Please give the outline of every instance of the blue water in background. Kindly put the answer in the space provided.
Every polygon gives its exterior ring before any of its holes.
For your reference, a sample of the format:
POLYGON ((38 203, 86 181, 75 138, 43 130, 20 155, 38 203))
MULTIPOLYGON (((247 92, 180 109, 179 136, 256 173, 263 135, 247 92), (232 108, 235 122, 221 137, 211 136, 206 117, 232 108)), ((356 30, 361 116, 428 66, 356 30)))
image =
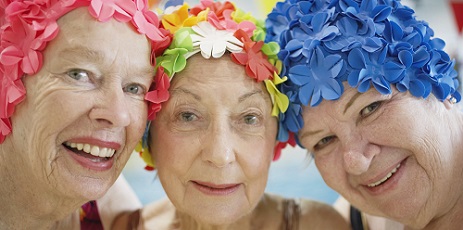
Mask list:
MULTIPOLYGON (((281 158, 277 161, 273 162, 270 168, 269 179, 266 190, 266 192, 275 193, 287 197, 312 199, 332 204, 339 195, 325 184, 313 162, 307 157, 307 153, 303 149, 290 147, 283 150, 281 158)), ((143 161, 139 158, 137 154, 133 154, 125 168, 123 174, 138 196, 142 204, 147 204, 165 197, 165 193, 159 181, 156 177, 155 171, 147 171, 143 169, 144 165, 143 161)))

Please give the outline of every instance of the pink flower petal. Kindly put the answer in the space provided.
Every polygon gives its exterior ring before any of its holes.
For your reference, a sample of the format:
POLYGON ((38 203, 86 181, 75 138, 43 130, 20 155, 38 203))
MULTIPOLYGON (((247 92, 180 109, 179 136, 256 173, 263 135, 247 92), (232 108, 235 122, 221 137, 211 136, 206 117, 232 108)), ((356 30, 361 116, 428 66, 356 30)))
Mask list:
POLYGON ((10 79, 3 79, 2 87, 2 91, 0 94, 0 117, 9 117, 13 114, 14 110, 14 106, 20 103, 24 98, 26 94, 26 91, 22 82, 21 79, 19 79, 13 82, 10 81, 10 79))
POLYGON ((21 67, 23 71, 27 74, 33 74, 37 73, 40 68, 42 64, 42 54, 39 52, 31 50, 28 54, 28 55, 23 58, 21 67))
POLYGON ((0 145, 4 141, 6 136, 10 133, 11 133, 12 129, 10 120, 7 118, 1 118, 0 121, 0 145))
POLYGON ((256 29, 256 25, 249 21, 242 21, 239 25, 238 23, 238 28, 241 29, 246 32, 246 34, 250 37, 252 37, 255 29, 256 29))
POLYGON ((43 41, 50 41, 56 37, 59 31, 59 28, 57 23, 55 22, 50 22, 45 28, 40 38, 43 41))
POLYGON ((22 59, 24 55, 21 50, 20 51, 17 47, 11 46, 7 47, 0 53, 0 60, 3 65, 14 65, 20 62, 22 59))
POLYGON ((159 28, 152 24, 148 22, 144 16, 141 12, 136 12, 133 18, 134 23, 139 33, 144 34, 149 38, 154 41, 160 41, 164 39, 164 37, 159 28))

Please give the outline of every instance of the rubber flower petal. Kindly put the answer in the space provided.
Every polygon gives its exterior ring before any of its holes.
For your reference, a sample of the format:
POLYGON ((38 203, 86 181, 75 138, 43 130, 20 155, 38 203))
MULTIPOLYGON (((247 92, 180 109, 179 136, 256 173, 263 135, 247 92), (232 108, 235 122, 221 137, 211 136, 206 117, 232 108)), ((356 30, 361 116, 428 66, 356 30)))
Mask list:
POLYGON ((301 32, 303 31, 307 33, 307 36, 304 36, 303 45, 304 49, 302 54, 306 57, 310 56, 306 53, 310 53, 316 45, 317 46, 322 42, 328 42, 334 39, 338 35, 339 31, 338 27, 329 25, 328 21, 330 17, 331 17, 329 13, 318 13, 311 17, 307 17, 301 18, 301 22, 307 18, 310 18, 310 26, 306 27, 306 22, 300 24, 301 28, 301 32))
POLYGON ((134 2, 123 1, 119 0, 92 0, 90 6, 89 10, 90 14, 102 22, 106 22, 113 17, 117 20, 121 22, 127 22, 131 20, 136 10, 136 6, 135 6, 134 2))
POLYGON ((218 30, 209 23, 207 22, 199 22, 198 24, 192 27, 192 28, 195 33, 191 35, 194 47, 199 47, 200 50, 203 57, 209 59, 211 56, 215 58, 220 58, 228 49, 231 53, 240 52, 242 49, 243 43, 234 36, 233 37, 233 32, 222 30, 218 30))
POLYGON ((121 22, 130 22, 140 34, 145 34, 152 44, 151 61, 154 70, 155 61, 154 54, 163 52, 170 42, 170 36, 167 30, 159 28, 159 22, 157 16, 148 10, 144 1, 140 0, 133 1, 111 0, 56 0, 22 1, 2 0, 0 4, 1 25, 0 48, 0 117, 2 121, 0 143, 4 140, 6 134, 11 132, 11 123, 9 119, 13 113, 15 106, 23 100, 26 94, 21 77, 36 74, 43 66, 42 53, 48 43, 56 37, 59 32, 59 27, 56 21, 65 14, 79 7, 86 7, 91 15, 99 21, 107 21, 113 18, 121 22))
POLYGON ((223 17, 219 18, 214 12, 210 12, 208 16, 208 22, 219 30, 237 31, 239 28, 247 33, 249 37, 253 36, 254 30, 256 29, 256 25, 253 22, 245 20, 238 23, 231 16, 233 12, 233 11, 228 9, 223 12, 223 17))
MULTIPOLYGON (((21 79, 11 79, 8 74, 4 76, 3 71, 0 71, 0 82, 2 83, 0 86, 0 116, 1 120, 0 127, 0 144, 4 139, 12 130, 11 126, 11 122, 6 118, 11 116, 13 114, 15 106, 21 102, 25 98, 26 92, 24 86, 21 79)), ((14 77, 14 74, 10 75, 14 77)))
POLYGON ((201 0, 199 4, 189 10, 192 15, 197 15, 202 12, 207 11, 209 15, 210 11, 214 14, 221 20, 223 19, 223 12, 227 10, 231 10, 234 11, 235 7, 232 3, 227 1, 222 3, 223 2, 215 2, 212 0, 201 0))
POLYGON ((255 79, 260 82, 267 79, 272 79, 274 74, 277 70, 273 65, 269 63, 268 58, 262 51, 262 49, 264 42, 262 41, 255 42, 250 39, 244 31, 238 30, 234 35, 244 42, 244 52, 236 53, 232 53, 232 59, 235 63, 246 66, 246 71, 247 75, 255 79))
POLYGON ((156 113, 161 110, 161 104, 169 99, 169 92, 168 90, 170 86, 170 81, 169 77, 165 73, 163 67, 159 67, 154 78, 154 83, 151 87, 149 92, 145 96, 145 100, 149 102, 148 111, 148 120, 154 120, 156 117, 156 113))
POLYGON ((286 94, 281 93, 277 87, 276 86, 282 83, 288 79, 286 77, 282 78, 279 77, 275 71, 273 79, 270 79, 264 80, 267 90, 269 93, 271 97, 273 103, 272 116, 278 117, 280 113, 285 113, 289 105, 289 100, 286 94))
POLYGON ((137 1, 136 8, 138 10, 134 12, 133 17, 133 23, 136 28, 140 34, 144 34, 153 41, 162 42, 169 39, 163 31, 159 27, 160 22, 157 16, 153 12, 148 10, 146 5, 143 4, 143 1, 137 1))
POLYGON ((293 147, 297 146, 296 145, 296 141, 294 133, 289 133, 289 136, 288 141, 284 142, 280 142, 275 146, 274 151, 274 156, 273 161, 274 161, 278 160, 281 156, 282 149, 286 148, 286 147, 288 144, 293 147))
POLYGON ((348 58, 349 64, 353 69, 348 78, 349 85, 353 87, 357 87, 359 92, 365 92, 369 89, 371 83, 381 94, 388 94, 392 93, 391 84, 397 83, 403 75, 402 75, 405 70, 405 66, 392 60, 386 59, 387 50, 383 49, 373 53, 369 53, 363 50, 357 48, 350 51, 348 58))
POLYGON ((148 147, 141 139, 138 144, 136 146, 134 151, 136 151, 142 159, 146 165, 144 170, 151 171, 155 170, 156 167, 153 160, 148 147))
POLYGON ((318 47, 307 65, 299 65, 292 67, 289 71, 289 77, 293 82, 301 87, 298 93, 301 104, 308 105, 310 100, 310 106, 315 106, 319 104, 323 98, 329 100, 334 100, 339 98, 343 91, 343 86, 339 78, 344 63, 342 59, 339 55, 331 55, 325 56, 321 50, 318 47))
POLYGON ((24 99, 26 92, 23 84, 21 79, 12 79, 6 75, 4 75, 1 72, 0 79, 2 83, 1 87, 0 98, 1 102, 7 102, 5 103, 1 103, 0 112, 0 117, 9 117, 13 114, 14 110, 14 106, 20 103, 24 99))
POLYGON ((285 1, 283 2, 277 2, 275 7, 273 8, 272 12, 269 13, 265 22, 267 34, 266 41, 267 42, 271 41, 280 42, 280 37, 287 28, 291 21, 297 21, 300 16, 296 13, 299 12, 298 5, 290 1, 285 1))
POLYGON ((161 56, 157 58, 157 62, 158 62, 160 66, 163 66, 168 75, 171 76, 176 73, 182 71, 186 66, 187 53, 193 51, 193 43, 190 35, 194 32, 189 28, 182 28, 176 32, 173 40, 171 44, 172 49, 167 49, 161 56))
POLYGON ((364 93, 372 86, 382 94, 390 94, 394 86, 401 92, 409 91, 413 96, 425 98, 432 94, 441 101, 451 96, 460 102, 461 96, 458 91, 459 81, 454 67, 455 63, 443 49, 445 44, 440 38, 433 38, 434 32, 426 22, 417 20, 412 9, 405 6, 398 0, 373 0, 369 1, 351 0, 284 0, 277 4, 266 20, 266 42, 275 41, 282 48, 277 55, 282 64, 281 69, 276 61, 272 63, 281 71, 279 76, 288 76, 288 80, 276 87, 289 97, 290 104, 287 111, 280 115, 279 122, 278 141, 287 141, 290 132, 298 133, 303 124, 301 106, 317 106, 323 99, 336 100, 341 96, 344 90, 341 83, 345 81, 359 92, 364 93))
POLYGON ((6 118, 0 118, 0 143, 1 143, 5 140, 6 136, 10 134, 12 130, 12 128, 10 120, 6 118))
MULTIPOLYGON (((263 21, 259 21, 240 10, 237 10, 231 2, 215 2, 211 0, 202 0, 200 5, 187 10, 187 5, 173 7, 168 9, 161 20, 164 26, 170 31, 174 33, 171 45, 156 59, 157 65, 165 68, 165 73, 172 79, 175 74, 183 70, 187 63, 187 59, 198 52, 206 59, 211 57, 218 58, 222 57, 226 51, 230 51, 232 60, 236 63, 244 66, 246 74, 257 82, 261 82, 265 85, 273 104, 272 115, 278 118, 285 118, 285 113, 291 105, 288 96, 280 89, 287 79, 280 74, 283 68, 283 63, 277 59, 281 47, 276 42, 264 43, 266 33, 263 21), (190 21, 194 16, 201 17, 202 20, 190 21), (190 22, 195 24, 190 26, 190 22)), ((279 158, 282 148, 287 145, 290 136, 288 128, 282 126, 279 132, 278 141, 283 142, 275 146, 275 160, 279 158)), ((297 128, 303 122, 293 114, 300 114, 301 110, 295 111, 293 106, 292 115, 287 116, 288 120, 283 124, 297 123, 297 128)), ((290 142, 293 146, 296 142, 290 142)))
POLYGON ((203 13, 201 13, 197 16, 193 16, 189 15, 188 8, 189 8, 188 4, 183 4, 180 8, 170 14, 163 15, 162 21, 162 25, 168 30, 172 33, 174 33, 179 29, 183 27, 190 27, 196 24, 200 21, 202 21, 206 20, 206 15, 203 13))
POLYGON ((277 138, 280 142, 284 142, 288 141, 290 131, 291 132, 297 132, 303 127, 304 123, 302 117, 302 107, 300 104, 296 103, 291 103, 288 108, 286 112, 280 114, 279 122, 280 122, 278 134, 277 138))

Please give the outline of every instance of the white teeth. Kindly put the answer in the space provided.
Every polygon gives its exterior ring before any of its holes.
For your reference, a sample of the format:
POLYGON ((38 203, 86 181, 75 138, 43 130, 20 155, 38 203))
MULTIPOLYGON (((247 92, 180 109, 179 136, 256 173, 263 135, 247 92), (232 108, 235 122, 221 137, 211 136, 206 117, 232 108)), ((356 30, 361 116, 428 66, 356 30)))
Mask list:
POLYGON ((402 164, 398 164, 396 167, 383 178, 378 181, 367 185, 369 187, 375 187, 381 184, 390 178, 393 174, 397 172, 397 170, 401 165, 402 164))
POLYGON ((91 149, 90 153, 95 156, 99 156, 100 150, 98 146, 95 146, 91 147, 91 149))
POLYGON ((84 144, 83 151, 89 153, 91 153, 91 146, 88 144, 84 144))
POLYGON ((112 157, 114 154, 116 150, 114 149, 96 146, 88 144, 80 143, 76 143, 66 142, 65 145, 71 148, 78 149, 76 150, 81 150, 94 156, 101 157, 112 157))

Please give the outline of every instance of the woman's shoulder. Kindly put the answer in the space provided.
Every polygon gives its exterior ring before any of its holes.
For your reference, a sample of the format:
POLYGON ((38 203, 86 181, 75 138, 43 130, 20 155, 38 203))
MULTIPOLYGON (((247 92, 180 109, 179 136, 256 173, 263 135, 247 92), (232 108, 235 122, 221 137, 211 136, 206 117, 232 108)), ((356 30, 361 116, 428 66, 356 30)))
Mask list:
POLYGON ((112 228, 114 230, 131 229, 129 230, 142 229, 167 229, 167 227, 161 227, 171 224, 173 219, 175 215, 175 208, 168 198, 166 198, 161 200, 148 204, 141 209, 128 213, 124 213, 118 216, 113 223, 112 228))
POLYGON ((346 229, 350 229, 348 224, 340 214, 331 205, 318 201, 300 198, 288 198, 273 194, 265 193, 259 205, 261 210, 265 209, 268 216, 279 217, 281 218, 273 218, 278 227, 281 223, 282 224, 291 229, 297 229, 301 230, 306 229, 335 229, 339 230, 346 229), (293 225, 297 225, 298 227, 292 227, 293 225))
POLYGON ((350 229, 349 225, 339 212, 332 206, 326 203, 318 201, 306 199, 297 199, 297 203, 299 204, 300 208, 300 214, 299 229, 350 229))
POLYGON ((151 203, 145 206, 141 211, 141 222, 145 229, 166 229, 174 222, 176 211, 175 207, 168 198, 166 198, 161 200, 151 203))

